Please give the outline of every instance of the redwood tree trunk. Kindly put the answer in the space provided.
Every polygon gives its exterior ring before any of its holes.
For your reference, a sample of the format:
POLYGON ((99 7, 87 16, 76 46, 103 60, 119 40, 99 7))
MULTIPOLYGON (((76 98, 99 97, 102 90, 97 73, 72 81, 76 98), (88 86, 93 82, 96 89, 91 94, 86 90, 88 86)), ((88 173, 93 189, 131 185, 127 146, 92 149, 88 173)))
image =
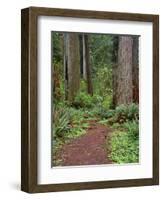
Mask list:
POLYGON ((138 52, 139 42, 139 37, 137 36, 136 35, 133 39, 133 51, 132 49, 133 53, 133 102, 135 103, 139 103, 139 55, 138 57, 139 51, 138 52))
POLYGON ((116 96, 117 80, 117 75, 118 59, 118 50, 119 42, 119 38, 118 36, 114 36, 113 39, 113 45, 112 60, 112 68, 113 66, 112 71, 112 78, 113 84, 112 82, 113 88, 112 87, 113 93, 113 107, 115 107, 117 102, 115 101, 117 101, 116 96))
POLYGON ((79 47, 79 38, 77 33, 68 33, 67 36, 67 69, 68 79, 67 83, 68 87, 67 92, 68 90, 68 101, 72 103, 73 102, 76 95, 79 90, 80 86, 80 64, 79 47))
POLYGON ((68 50, 67 46, 68 48, 67 41, 68 41, 67 37, 67 33, 64 33, 64 38, 63 53, 64 51, 63 55, 63 59, 64 63, 63 61, 64 67, 64 84, 65 96, 65 100, 69 99, 68 98, 68 68, 67 64, 68 58, 68 50))
POLYGON ((82 38, 83 52, 82 51, 83 57, 83 62, 82 60, 83 66, 83 79, 87 80, 86 69, 86 51, 85 38, 84 34, 83 33, 82 38))
POLYGON ((83 38, 83 60, 84 58, 83 63, 83 76, 86 77, 87 82, 87 86, 88 94, 93 95, 93 87, 91 75, 91 70, 90 59, 89 44, 89 40, 88 35, 84 35, 83 38))
POLYGON ((81 78, 85 79, 84 78, 83 64, 84 58, 83 57, 84 53, 83 55, 83 34, 79 34, 79 42, 80 56, 80 74, 81 78))
POLYGON ((132 52, 133 42, 133 38, 130 36, 119 36, 118 55, 118 61, 117 65, 113 68, 113 73, 114 79, 113 77, 114 83, 113 87, 114 93, 113 91, 114 98, 113 96, 114 104, 114 105, 118 105, 125 104, 123 105, 129 104, 133 102, 133 87, 132 68, 133 70, 132 63, 133 56, 132 52))

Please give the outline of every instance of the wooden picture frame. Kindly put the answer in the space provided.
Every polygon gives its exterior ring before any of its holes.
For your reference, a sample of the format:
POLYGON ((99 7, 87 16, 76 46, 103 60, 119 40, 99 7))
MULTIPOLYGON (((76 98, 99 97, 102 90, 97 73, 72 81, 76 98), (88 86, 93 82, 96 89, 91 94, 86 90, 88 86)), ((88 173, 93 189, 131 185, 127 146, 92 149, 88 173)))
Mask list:
POLYGON ((75 10, 52 8, 30 7, 28 8, 22 9, 21 14, 21 161, 21 190, 30 193, 44 192, 65 191, 72 190, 95 189, 136 186, 159 185, 159 15, 143 14, 138 14, 111 12, 92 11, 80 10, 75 10), (153 25, 153 151, 153 177, 151 178, 104 181, 88 182, 83 182, 39 185, 37 182, 38 173, 37 169, 38 165, 37 160, 37 116, 38 118, 37 109, 37 34, 37 20, 39 16, 58 16, 79 18, 92 19, 100 19, 119 20, 145 22, 151 22, 153 25))

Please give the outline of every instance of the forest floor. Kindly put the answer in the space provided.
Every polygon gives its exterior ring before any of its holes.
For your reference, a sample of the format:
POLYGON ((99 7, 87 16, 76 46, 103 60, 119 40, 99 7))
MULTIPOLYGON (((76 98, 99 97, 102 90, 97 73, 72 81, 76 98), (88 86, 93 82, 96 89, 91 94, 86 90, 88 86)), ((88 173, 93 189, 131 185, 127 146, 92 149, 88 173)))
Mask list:
POLYGON ((69 166, 86 165, 107 164, 113 163, 112 162, 108 157, 108 155, 106 147, 106 143, 107 139, 111 133, 111 131, 107 126, 97 123, 99 122, 94 121, 90 121, 89 123, 89 127, 87 130, 86 134, 81 136, 78 138, 72 140, 68 143, 63 145, 61 149, 57 152, 57 160, 61 160, 61 166, 69 166))

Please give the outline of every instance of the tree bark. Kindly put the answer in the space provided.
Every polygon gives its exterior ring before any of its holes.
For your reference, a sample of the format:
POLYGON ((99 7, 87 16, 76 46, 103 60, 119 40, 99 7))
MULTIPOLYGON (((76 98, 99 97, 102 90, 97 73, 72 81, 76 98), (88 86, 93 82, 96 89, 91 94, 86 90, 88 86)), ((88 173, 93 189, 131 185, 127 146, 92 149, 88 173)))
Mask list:
POLYGON ((132 71, 133 75, 133 102, 135 103, 139 103, 139 54, 138 56, 139 52, 138 50, 139 44, 139 38, 138 36, 134 36, 133 41, 133 51, 132 49, 133 55, 132 54, 133 60, 133 73, 132 71))
POLYGON ((81 78, 85 78, 83 76, 83 59, 84 61, 83 54, 83 34, 79 34, 79 42, 80 56, 80 74, 81 78))
POLYGON ((114 95, 113 99, 114 101, 114 105, 119 105, 123 104, 125 105, 129 104, 133 102, 133 86, 132 69, 133 69, 132 65, 133 53, 132 55, 133 45, 133 40, 131 36, 119 36, 118 55, 118 62, 115 66, 113 70, 114 81, 114 85, 113 91, 114 89, 113 95, 114 95))
POLYGON ((117 101, 116 96, 117 80, 117 75, 118 59, 118 50, 119 42, 119 38, 118 36, 114 36, 113 39, 113 44, 112 59, 112 83, 113 89, 112 87, 113 93, 113 107, 115 107, 117 102, 115 101, 117 101))
POLYGON ((93 95, 93 87, 91 75, 91 70, 90 59, 89 44, 89 40, 88 35, 85 35, 84 33, 83 40, 83 76, 86 78, 87 82, 87 88, 88 94, 93 95))
POLYGON ((73 102, 76 95, 79 90, 80 86, 80 64, 79 47, 79 38, 77 33, 68 33, 67 36, 67 66, 68 82, 67 80, 68 90, 67 88, 68 93, 67 98, 70 103, 72 103, 73 102))
POLYGON ((63 56, 64 71, 64 84, 65 96, 65 100, 68 100, 68 68, 67 64, 68 58, 68 48, 67 41, 68 41, 67 37, 67 33, 64 33, 64 43, 63 50, 64 48, 63 53, 64 51, 63 56))
POLYGON ((85 37, 83 33, 82 37, 83 49, 83 59, 82 64, 83 62, 83 79, 87 80, 86 69, 86 50, 85 41, 85 37))

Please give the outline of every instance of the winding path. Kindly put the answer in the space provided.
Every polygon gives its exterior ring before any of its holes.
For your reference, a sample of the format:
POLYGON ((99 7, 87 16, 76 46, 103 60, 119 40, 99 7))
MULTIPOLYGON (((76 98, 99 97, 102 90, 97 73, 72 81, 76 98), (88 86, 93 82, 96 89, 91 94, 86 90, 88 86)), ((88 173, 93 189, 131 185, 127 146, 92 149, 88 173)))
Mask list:
POLYGON ((62 166, 68 166, 87 165, 106 164, 113 163, 107 157, 107 151, 105 146, 106 140, 107 135, 110 133, 110 130, 105 126, 93 121, 94 122, 90 122, 90 126, 88 129, 86 134, 80 137, 73 140, 69 143, 64 145, 58 153, 57 158, 58 156, 58 159, 62 160, 62 166))

